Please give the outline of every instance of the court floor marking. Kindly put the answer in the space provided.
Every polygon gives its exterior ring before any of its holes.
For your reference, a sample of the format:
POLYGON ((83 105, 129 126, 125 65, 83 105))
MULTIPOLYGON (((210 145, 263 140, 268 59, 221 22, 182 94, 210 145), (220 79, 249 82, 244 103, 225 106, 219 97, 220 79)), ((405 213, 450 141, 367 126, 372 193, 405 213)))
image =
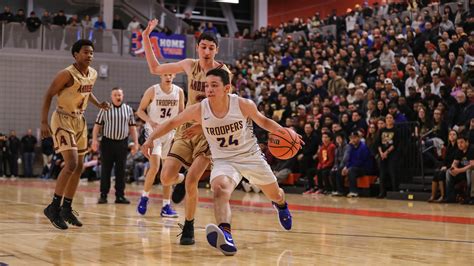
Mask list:
MULTIPOLYGON (((159 230, 147 229, 160 225, 168 229, 170 229, 178 227, 177 223, 171 223, 171 221, 176 221, 168 218, 168 222, 144 221, 144 223, 155 224, 155 226, 151 226, 143 225, 145 226, 127 224, 129 225, 106 225, 110 227, 125 226, 137 226, 147 230, 145 231, 141 230, 135 231, 110 231, 88 232, 79 232, 80 228, 72 227, 67 230, 63 230, 55 232, 22 233, 0 233, 3 236, 40 236, 49 235, 53 236, 66 234, 77 235, 124 234, 146 234, 163 232, 163 227, 159 230)), ((398 240, 419 241, 448 242, 453 243, 474 244, 474 241, 454 239, 421 238, 384 235, 347 234, 333 233, 322 233, 306 231, 291 231, 255 229, 247 228, 233 228, 233 231, 258 232, 296 234, 309 235, 332 236, 363 238, 394 239, 398 240)), ((82 213, 105 217, 112 218, 116 218, 124 220, 130 220, 136 223, 143 219, 142 217, 135 218, 131 217, 124 217, 108 214, 99 213, 87 211, 81 211, 82 213)), ((18 200, 16 201, 1 199, 0 200, 1 201, 25 205, 31 205, 39 207, 44 207, 43 204, 24 202, 18 200)), ((195 226, 196 231, 205 231, 205 227, 199 226, 195 226)), ((89 224, 85 223, 84 225, 95 226, 100 226, 97 224, 89 224)))
MULTIPOLYGON (((291 210, 337 214, 359 216, 398 219, 433 222, 450 223, 459 224, 474 225, 474 218, 467 217, 453 216, 408 213, 383 211, 360 209, 352 209, 336 207, 314 206, 294 204, 289 204, 291 210)), ((54 188, 54 183, 48 183, 45 186, 45 181, 26 181, 21 183, 11 182, 0 182, 5 185, 25 187, 43 188, 54 188)), ((230 200, 231 205, 252 207, 265 208, 271 208, 271 204, 268 202, 260 202, 236 200, 230 200)), ((84 192, 97 193, 98 195, 99 190, 92 188, 78 187, 78 192, 84 192)), ((199 197, 199 202, 207 203, 211 203, 213 202, 212 198, 206 197, 199 197)), ((141 196, 141 192, 132 191, 124 193, 128 196, 141 196)), ((163 194, 154 193, 149 196, 150 198, 161 199, 163 194)))

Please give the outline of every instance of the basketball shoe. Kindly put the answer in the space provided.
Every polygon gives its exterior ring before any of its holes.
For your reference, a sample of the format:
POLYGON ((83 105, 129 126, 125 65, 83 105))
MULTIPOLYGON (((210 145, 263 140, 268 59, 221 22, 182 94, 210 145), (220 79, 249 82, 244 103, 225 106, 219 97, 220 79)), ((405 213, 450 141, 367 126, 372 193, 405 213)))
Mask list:
POLYGON ((137 212, 142 215, 146 215, 145 214, 147 210, 147 206, 149 198, 144 196, 141 196, 139 203, 137 207, 137 212))
POLYGON ((179 225, 182 230, 182 232, 177 236, 181 235, 180 240, 180 245, 192 245, 195 243, 194 234, 194 221, 189 222, 187 221, 186 220, 184 225, 183 225, 179 223, 179 225))
POLYGON ((174 218, 178 218, 178 213, 174 210, 172 208, 170 204, 166 204, 166 205, 162 207, 161 214, 159 214, 163 217, 174 218))
POLYGON ((292 226, 292 217, 288 207, 287 201, 283 207, 279 206, 276 202, 272 202, 273 206, 277 212, 278 214, 280 224, 282 228, 286 230, 290 230, 292 226))
POLYGON ((64 220, 65 221, 70 224, 78 227, 82 227, 83 224, 77 219, 76 215, 79 216, 78 213, 70 208, 61 207, 60 215, 64 220))
POLYGON ((185 175, 179 173, 178 184, 176 184, 173 190, 171 200, 176 204, 180 203, 184 198, 186 193, 185 184, 185 175))
POLYGON ((238 251, 234 243, 231 233, 218 226, 214 224, 208 224, 206 227, 206 233, 207 239, 209 244, 220 251, 227 256, 233 256, 238 251))
POLYGON ((68 227, 66 223, 60 214, 60 209, 55 210, 51 205, 49 205, 44 209, 44 213, 45 215, 50 221, 53 226, 59 229, 65 230, 69 228, 68 227))

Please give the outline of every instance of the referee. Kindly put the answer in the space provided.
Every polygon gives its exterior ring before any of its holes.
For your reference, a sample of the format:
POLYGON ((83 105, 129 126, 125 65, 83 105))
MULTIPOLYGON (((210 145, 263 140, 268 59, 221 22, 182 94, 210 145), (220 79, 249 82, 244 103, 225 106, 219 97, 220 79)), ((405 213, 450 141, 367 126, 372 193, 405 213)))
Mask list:
POLYGON ((116 198, 115 203, 122 204, 128 204, 131 202, 124 197, 125 183, 125 168, 128 149, 128 137, 131 136, 135 145, 132 148, 132 155, 138 150, 138 141, 133 109, 128 105, 123 103, 123 92, 121 88, 117 87, 112 89, 111 94, 111 98, 113 105, 109 110, 105 111, 101 109, 97 117, 93 130, 93 138, 92 149, 97 152, 98 144, 98 133, 102 128, 102 138, 100 146, 102 168, 101 170, 100 197, 97 204, 103 204, 107 203, 107 197, 111 184, 111 174, 112 168, 115 164, 115 192, 116 198))

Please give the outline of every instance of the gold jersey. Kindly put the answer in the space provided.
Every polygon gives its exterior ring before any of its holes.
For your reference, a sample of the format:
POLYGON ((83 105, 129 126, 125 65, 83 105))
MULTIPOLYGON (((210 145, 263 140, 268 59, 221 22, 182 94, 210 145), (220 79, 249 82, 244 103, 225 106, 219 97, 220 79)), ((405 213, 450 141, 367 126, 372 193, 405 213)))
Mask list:
POLYGON ((58 112, 74 116, 78 116, 83 114, 87 106, 89 96, 92 92, 94 84, 97 78, 97 71, 89 66, 88 71, 88 75, 86 76, 81 73, 74 65, 71 65, 65 69, 70 73, 73 78, 73 85, 69 87, 63 89, 58 93, 57 100, 57 108, 58 112))
MULTIPOLYGON (((200 65, 198 60, 194 60, 193 65, 191 71, 188 75, 188 98, 186 106, 188 106, 200 102, 205 98, 206 98, 205 94, 206 72, 200 65)), ((221 68, 231 73, 230 71, 224 64, 220 63, 216 68, 217 69, 221 68)))
MULTIPOLYGON (((199 64, 199 60, 193 60, 193 64, 191 70, 191 71, 188 75, 188 97, 187 101, 186 106, 189 106, 200 102, 206 98, 205 92, 206 76, 206 72, 199 64)), ((188 122, 179 127, 176 133, 176 138, 182 138, 182 131, 194 124, 193 122, 188 122)), ((224 69, 230 73, 230 71, 223 63, 219 63, 219 64, 216 68, 220 68, 224 69)))

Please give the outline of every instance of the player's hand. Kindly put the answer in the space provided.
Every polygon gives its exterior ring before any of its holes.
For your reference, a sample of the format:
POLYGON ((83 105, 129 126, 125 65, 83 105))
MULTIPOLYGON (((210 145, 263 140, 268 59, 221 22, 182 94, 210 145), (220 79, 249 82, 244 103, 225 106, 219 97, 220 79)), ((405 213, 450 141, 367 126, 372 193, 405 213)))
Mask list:
POLYGON ((41 123, 41 135, 42 139, 46 138, 51 136, 51 131, 49 126, 47 122, 43 122, 45 123, 41 123))
POLYGON ((298 134, 295 135, 297 136, 296 143, 299 143, 300 145, 300 150, 302 146, 306 144, 305 143, 302 139, 302 136, 298 134))
POLYGON ((101 109, 104 109, 106 111, 110 109, 111 108, 110 103, 109 103, 105 101, 103 102, 101 102, 98 107, 101 109))
POLYGON ((131 154, 134 155, 137 153, 140 148, 138 143, 134 144, 131 148, 131 154))
POLYGON ((188 128, 183 131, 183 136, 188 139, 190 139, 194 137, 195 136, 199 135, 203 133, 202 126, 200 124, 196 124, 188 128))
POLYGON ((97 140, 93 140, 92 142, 91 149, 92 147, 92 151, 96 152, 98 151, 99 143, 97 140))
POLYGON ((150 157, 150 151, 153 147, 153 142, 148 140, 144 142, 140 149, 142 153, 145 157, 149 159, 150 157))
POLYGON ((148 37, 153 30, 157 25, 158 24, 158 20, 157 19, 153 19, 149 21, 147 26, 145 30, 143 31, 142 36, 144 36, 148 37))

